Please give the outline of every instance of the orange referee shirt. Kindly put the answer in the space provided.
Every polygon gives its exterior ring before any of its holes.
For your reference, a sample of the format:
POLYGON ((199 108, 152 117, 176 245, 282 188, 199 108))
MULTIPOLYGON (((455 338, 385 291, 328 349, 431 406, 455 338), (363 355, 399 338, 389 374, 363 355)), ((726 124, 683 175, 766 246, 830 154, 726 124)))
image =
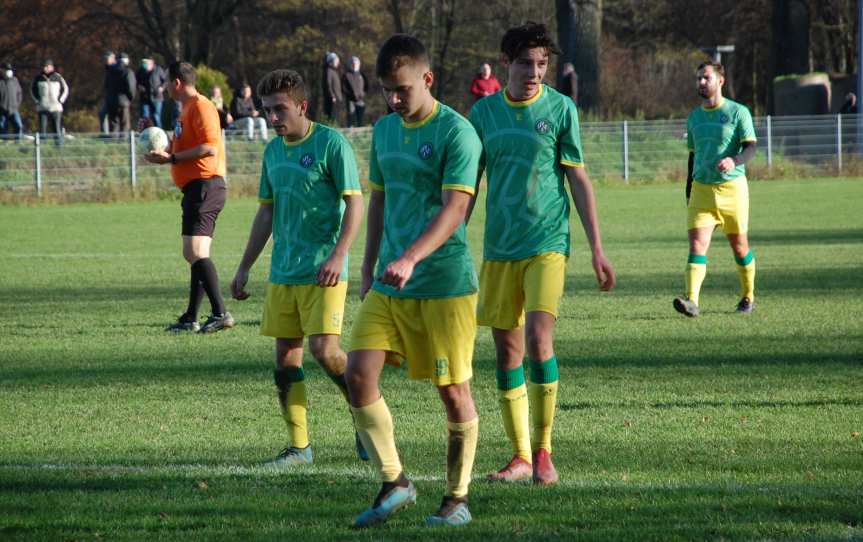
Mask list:
POLYGON ((182 111, 178 124, 175 128, 172 152, 176 153, 203 144, 213 145, 216 149, 216 155, 181 161, 171 166, 171 172, 173 180, 176 186, 181 189, 190 182, 197 179, 209 179, 213 177, 225 177, 226 173, 225 152, 222 139, 218 111, 210 100, 200 94, 183 104, 182 111))

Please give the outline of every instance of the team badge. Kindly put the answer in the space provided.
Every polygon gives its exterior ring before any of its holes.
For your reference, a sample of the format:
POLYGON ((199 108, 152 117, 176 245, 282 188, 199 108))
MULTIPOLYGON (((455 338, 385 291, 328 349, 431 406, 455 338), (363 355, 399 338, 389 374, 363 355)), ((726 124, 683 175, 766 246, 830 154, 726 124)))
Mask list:
POLYGON ((725 123, 729 122, 730 119, 729 118, 725 113, 722 113, 719 119, 721 123, 725 123))
POLYGON ((313 154, 311 153, 305 153, 300 159, 300 163, 304 168, 308 168, 313 164, 315 159, 313 154))
POLYGON ((423 160, 427 160, 432 156, 433 152, 433 147, 431 143, 427 142, 420 146, 418 150, 418 154, 423 160))
POLYGON ((535 123, 535 127, 536 131, 540 134, 544 134, 548 133, 551 128, 551 124, 548 120, 540 119, 535 123))

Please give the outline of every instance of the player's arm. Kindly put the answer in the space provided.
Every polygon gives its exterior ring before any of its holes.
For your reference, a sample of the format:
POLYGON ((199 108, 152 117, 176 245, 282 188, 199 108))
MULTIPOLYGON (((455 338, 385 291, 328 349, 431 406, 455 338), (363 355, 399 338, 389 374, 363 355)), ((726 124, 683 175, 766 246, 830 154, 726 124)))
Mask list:
POLYGON ((370 196, 367 216, 366 241, 363 262, 361 272, 361 284, 360 295, 361 299, 365 297, 373 282, 374 269, 378 259, 381 241, 383 233, 383 224, 385 197, 385 192, 382 190, 372 189, 370 196))
POLYGON ((441 209, 418 239, 411 244, 399 258, 389 264, 381 278, 381 282, 401 290, 411 277, 416 265, 431 254, 447 241, 464 220, 471 200, 471 193, 454 190, 444 190, 442 195, 443 205, 441 209))
POLYGON ((614 270, 603 251, 599 227, 599 222, 594 193, 591 182, 584 168, 580 167, 564 166, 574 201, 585 233, 591 248, 592 256, 592 265, 601 290, 606 291, 610 290, 615 286, 616 278, 614 270))
POLYGON ((266 245, 272 232, 273 206, 272 202, 261 202, 252 224, 250 235, 240 263, 230 286, 233 298, 240 300, 249 298, 249 293, 245 291, 245 286, 248 280, 248 275, 250 270, 266 245))
POLYGON ((688 158, 687 175, 685 192, 687 205, 690 199, 693 180, 694 160, 694 153, 689 151, 688 158))
POLYGON ((749 162, 755 155, 757 146, 755 141, 744 141, 742 144, 742 152, 734 156, 724 158, 717 163, 717 170, 723 173, 731 170, 740 165, 743 165, 749 162))
POLYGON ((364 207, 362 194, 346 194, 343 198, 346 204, 345 212, 343 216, 340 233, 336 244, 332 252, 319 268, 316 279, 319 286, 337 286, 343 269, 345 259, 351 246, 356 238, 360 228, 364 207))

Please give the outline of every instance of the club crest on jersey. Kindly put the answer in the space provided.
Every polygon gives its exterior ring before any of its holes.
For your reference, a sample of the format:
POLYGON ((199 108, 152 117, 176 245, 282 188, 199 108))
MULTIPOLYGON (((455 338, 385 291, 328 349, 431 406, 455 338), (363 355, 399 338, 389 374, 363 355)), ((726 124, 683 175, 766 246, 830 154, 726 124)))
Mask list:
POLYGON ((423 160, 427 160, 432 156, 433 152, 433 147, 430 142, 426 142, 421 145, 418 150, 418 154, 423 160))
POLYGON ((725 113, 722 113, 719 118, 720 122, 724 124, 725 123, 729 122, 730 119, 729 118, 725 113))
POLYGON ((300 159, 300 164, 305 168, 309 168, 314 162, 315 158, 312 153, 305 153, 300 159))
POLYGON ((542 119, 538 119, 535 124, 535 130, 540 134, 544 134, 548 133, 551 128, 551 124, 548 120, 542 119))

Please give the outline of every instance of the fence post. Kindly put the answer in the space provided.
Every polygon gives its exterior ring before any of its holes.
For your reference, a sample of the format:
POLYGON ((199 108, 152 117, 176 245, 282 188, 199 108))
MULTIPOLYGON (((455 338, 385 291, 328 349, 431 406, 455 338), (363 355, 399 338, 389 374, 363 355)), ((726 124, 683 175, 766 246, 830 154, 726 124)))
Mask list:
POLYGON ((40 133, 36 132, 34 141, 35 147, 35 179, 37 194, 40 198, 43 193, 43 187, 41 167, 41 146, 40 133))
POLYGON ((630 168, 629 165, 629 152, 628 129, 628 121, 624 120, 622 126, 622 148, 623 170, 623 176, 624 180, 628 185, 629 179, 630 168))
POLYGON ((130 178, 132 192, 135 191, 137 187, 136 155, 136 135, 134 130, 130 130, 128 134, 130 178))
POLYGON ((228 168, 227 151, 227 147, 226 132, 223 128, 221 132, 222 141, 222 145, 224 154, 225 164, 225 174, 224 181, 227 186, 228 180, 228 168))
POLYGON ((842 115, 837 113, 836 139, 837 151, 837 162, 838 172, 842 173, 841 172, 843 167, 842 146, 842 115))
POLYGON ((772 158, 772 118, 769 114, 766 118, 766 128, 767 150, 767 166, 769 170, 772 170, 773 161, 772 158))

